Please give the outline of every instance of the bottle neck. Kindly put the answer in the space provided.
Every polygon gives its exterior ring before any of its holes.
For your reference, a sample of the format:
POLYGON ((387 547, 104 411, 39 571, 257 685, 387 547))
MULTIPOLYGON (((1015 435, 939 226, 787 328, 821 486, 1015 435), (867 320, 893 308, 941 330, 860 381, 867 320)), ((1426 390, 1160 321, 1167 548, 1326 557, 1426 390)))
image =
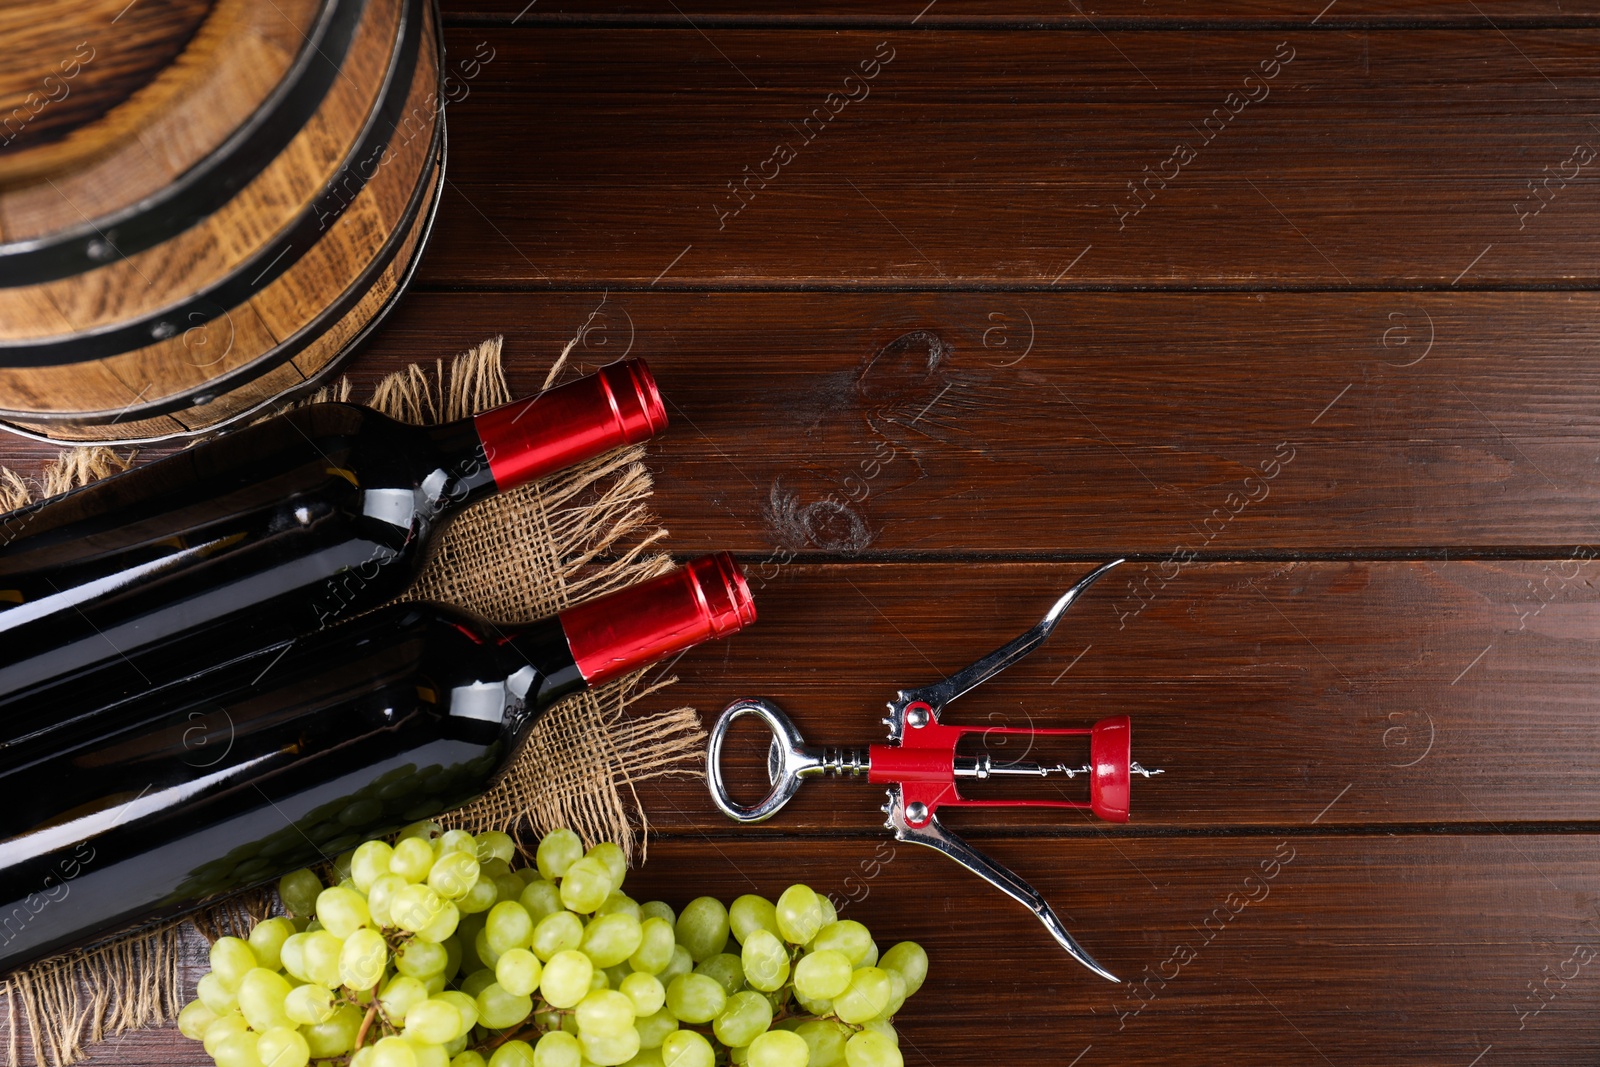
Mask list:
POLYGON ((531 711, 530 722, 541 712, 560 700, 588 688, 589 684, 577 665, 559 618, 546 618, 508 632, 505 647, 513 667, 522 662, 533 669, 528 689, 522 696, 526 707, 531 711))
POLYGON ((485 449, 472 419, 420 428, 431 443, 437 465, 427 477, 443 479, 437 497, 440 510, 450 512, 470 506, 499 492, 485 449))

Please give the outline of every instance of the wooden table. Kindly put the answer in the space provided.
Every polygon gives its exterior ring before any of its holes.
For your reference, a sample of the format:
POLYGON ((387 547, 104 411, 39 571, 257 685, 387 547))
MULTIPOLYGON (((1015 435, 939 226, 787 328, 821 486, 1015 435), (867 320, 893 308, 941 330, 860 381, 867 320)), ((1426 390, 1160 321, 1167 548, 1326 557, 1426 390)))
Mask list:
MULTIPOLYGON (((712 713, 740 694, 780 700, 815 742, 867 743, 896 687, 930 682, 1019 632, 1092 563, 1128 556, 1033 657, 956 707, 972 723, 1067 726, 1128 712, 1138 760, 1166 774, 1134 785, 1132 824, 996 812, 949 821, 1045 892, 1086 948, 1129 983, 1113 987, 1071 962, 1023 910, 931 851, 886 842, 874 787, 818 784, 764 827, 734 828, 691 780, 641 790, 654 833, 638 892, 775 893, 797 877, 837 895, 886 939, 921 940, 935 970, 899 1021, 908 1064, 1593 1064, 1600 1055, 1600 659, 1600 291, 1600 4, 1590 0, 1214 0, 1206 4, 841 0, 782 10, 754 1, 446 0, 448 48, 464 97, 450 106, 449 188, 416 289, 351 370, 362 381, 503 332, 517 384, 529 388, 567 338, 590 367, 628 352, 649 358, 671 403, 672 429, 652 450, 657 509, 681 555, 731 548, 751 572, 762 620, 750 633, 684 658, 671 698, 712 713)), ((121 1038, 97 1059, 202 1064, 202 1051, 169 1030, 121 1038)), ((36 465, 44 451, 7 442, 6 461, 36 465)))

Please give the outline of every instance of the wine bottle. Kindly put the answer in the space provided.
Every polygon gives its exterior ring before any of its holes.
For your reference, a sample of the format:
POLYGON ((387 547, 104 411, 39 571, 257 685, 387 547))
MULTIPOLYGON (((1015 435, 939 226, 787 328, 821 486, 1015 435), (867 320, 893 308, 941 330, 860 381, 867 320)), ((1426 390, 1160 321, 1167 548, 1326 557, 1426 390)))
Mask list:
MULTIPOLYGON (((188 676, 96 709, 86 695, 74 719, 17 742, 0 785, 0 973, 134 922, 176 915, 228 893, 334 857, 362 841, 453 808, 480 794, 506 769, 543 713, 561 699, 709 639, 732 635, 756 617, 748 588, 732 557, 722 554, 695 559, 676 571, 568 609, 557 616, 525 625, 493 625, 458 609, 422 602, 394 604, 285 645, 190 668, 188 676)), ((143 654, 183 660, 186 650, 170 641, 143 654)))
POLYGON ((7 515, 0 552, 0 691, 43 708, 50 682, 104 661, 119 665, 128 692, 159 681, 131 666, 137 649, 187 633, 199 646, 257 647, 312 631, 391 600, 414 581, 439 530, 462 508, 625 443, 646 440, 666 424, 664 405, 645 363, 629 359, 550 391, 461 420, 428 427, 404 424, 365 407, 337 402, 309 405, 7 515))

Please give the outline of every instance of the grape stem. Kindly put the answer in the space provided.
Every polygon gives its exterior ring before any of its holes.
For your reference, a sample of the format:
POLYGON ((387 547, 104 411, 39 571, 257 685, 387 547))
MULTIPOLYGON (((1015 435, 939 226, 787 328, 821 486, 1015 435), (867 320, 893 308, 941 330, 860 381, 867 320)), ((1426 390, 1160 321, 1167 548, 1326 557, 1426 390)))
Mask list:
POLYGON ((372 990, 372 1000, 356 1036, 353 1050, 358 1050, 362 1048, 366 1036, 380 1009, 378 997, 379 987, 376 983, 372 990))

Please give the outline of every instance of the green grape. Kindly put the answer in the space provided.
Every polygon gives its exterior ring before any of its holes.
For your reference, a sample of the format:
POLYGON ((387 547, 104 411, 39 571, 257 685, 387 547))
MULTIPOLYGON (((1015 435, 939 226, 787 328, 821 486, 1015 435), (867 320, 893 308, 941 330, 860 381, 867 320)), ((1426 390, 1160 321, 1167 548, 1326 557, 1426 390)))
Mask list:
POLYGON ((391 911, 392 902, 395 894, 410 884, 402 877, 391 872, 383 874, 377 878, 367 892, 367 904, 370 917, 374 925, 387 926, 395 925, 391 911))
POLYGON ((869 944, 868 953, 859 966, 876 966, 879 959, 880 951, 878 946, 875 941, 869 944))
POLYGON ((522 1022, 532 1011, 533 1003, 529 995, 518 996, 507 991, 497 983, 491 983, 476 996, 480 1024, 491 1029, 504 1029, 522 1022))
POLYGON ((311 983, 307 983, 293 987, 285 999, 285 1013, 289 1021, 299 1025, 316 1025, 327 1021, 334 1016, 335 1008, 333 991, 327 987, 311 983))
POLYGON ((439 943, 446 953, 446 961, 441 972, 447 979, 452 978, 461 972, 464 954, 460 938, 460 926, 456 934, 439 943))
MULTIPOLYGON (((394 925, 414 933, 425 929, 439 917, 446 903, 426 884, 409 884, 394 893, 390 900, 389 910, 394 925)), ((416 837, 406 840, 421 842, 416 837)))
POLYGON ((641 1018, 652 1015, 661 1009, 665 1002, 665 987, 651 974, 634 972, 622 979, 618 986, 619 992, 628 997, 633 1004, 635 1015, 641 1018))
POLYGON ((404 1032, 406 1037, 417 1042, 442 1045, 456 1038, 462 1030, 463 1015, 454 1004, 442 1000, 426 999, 411 1006, 404 1019, 404 1032))
POLYGON ((627 912, 620 911, 599 916, 587 925, 581 945, 582 950, 589 955, 597 967, 612 967, 628 959, 639 947, 642 942, 642 927, 638 919, 627 912))
POLYGON ((491 968, 497 965, 500 954, 493 949, 489 942, 486 929, 479 929, 474 938, 474 950, 479 959, 491 968))
POLYGON ((415 978, 403 975, 399 975, 389 980, 382 988, 379 994, 379 1001, 388 1018, 402 1025, 406 1020, 410 1010, 427 999, 429 994, 421 981, 415 978))
POLYGON ((553 880, 564 876, 571 865, 585 855, 581 840, 570 830, 561 827, 546 834, 537 847, 535 858, 537 869, 543 878, 553 880))
POLYGON ((524 908, 516 900, 502 900, 488 913, 485 930, 489 947, 498 956, 513 948, 526 947, 531 943, 535 924, 524 908))
POLYGON ((591 975, 591 990, 608 989, 610 985, 609 975, 603 969, 597 968, 592 968, 591 975))
POLYGON ((915 942, 906 941, 896 944, 884 953, 878 965, 884 969, 897 972, 903 976, 907 987, 907 997, 915 994, 921 987, 926 977, 928 969, 928 958, 924 949, 915 942))
POLYGON ((259 965, 270 970, 282 969, 281 950, 287 938, 296 932, 292 922, 288 919, 279 917, 265 920, 257 924, 249 935, 248 942, 259 965))
POLYGON ((650 901, 641 905, 641 922, 653 918, 660 918, 667 922, 669 926, 676 926, 676 913, 671 906, 661 901, 650 901))
POLYGON ((580 1031, 578 1038, 585 1059, 600 1067, 618 1067, 634 1057, 640 1050, 640 1036, 631 1025, 616 1035, 593 1034, 587 1031, 580 1031))
POLYGON ((448 961, 448 952, 444 945, 413 938, 396 951, 394 959, 396 969, 402 974, 421 979, 444 972, 448 961))
POLYGON ((490 830, 478 835, 476 840, 477 857, 481 862, 491 858, 511 862, 517 854, 514 838, 503 832, 490 830))
POLYGON ((706 975, 718 981, 730 996, 744 987, 745 981, 742 964, 739 957, 729 953, 720 953, 707 959, 696 966, 695 973, 706 975))
POLYGON ((802 884, 792 885, 780 896, 776 906, 776 917, 779 935, 792 944, 805 945, 814 938, 821 926, 822 910, 816 893, 809 887, 802 884))
POLYGON ((742 1067, 747 1063, 748 1053, 748 1046, 728 1049, 728 1062, 736 1067, 742 1067))
POLYGON ((419 883, 425 880, 435 858, 433 850, 427 841, 419 837, 406 837, 397 842, 390 860, 390 871, 401 876, 409 883, 419 883))
POLYGON ((575 1011, 580 1034, 590 1034, 602 1037, 613 1037, 632 1029, 636 1015, 633 1003, 625 994, 612 990, 592 990, 578 1004, 575 1011))
POLYGON ((715 1055, 710 1043, 699 1033, 680 1029, 673 1032, 666 1037, 661 1046, 662 1059, 666 1067, 714 1067, 715 1055))
POLYGON ((305 970, 306 966, 304 952, 310 934, 298 932, 287 937, 280 949, 280 967, 291 976, 302 981, 308 980, 305 970))
POLYGON ((795 1000, 806 1013, 819 1017, 833 1015, 833 1003, 831 999, 818 999, 810 998, 798 992, 795 992, 795 1000))
POLYGON ((279 897, 287 911, 297 917, 308 917, 313 914, 316 900, 323 887, 322 883, 315 873, 307 869, 301 869, 285 875, 279 880, 278 887, 279 897))
POLYGON ((341 982, 353 989, 367 989, 376 984, 382 976, 388 961, 388 952, 383 936, 371 928, 361 928, 343 942, 342 950, 339 956, 339 974, 341 982))
POLYGON ((459 909, 466 914, 476 914, 488 911, 499 899, 499 890, 494 880, 480 877, 466 894, 456 902, 459 909))
POLYGON ((544 999, 554 1008, 571 1008, 577 1005, 590 990, 594 967, 588 957, 575 950, 568 949, 556 953, 548 959, 541 975, 540 991, 544 999))
POLYGON ((237 989, 228 985, 217 972, 213 971, 203 975, 197 984, 196 994, 200 1001, 216 1015, 225 1016, 238 1008, 237 989))
POLYGON ((495 966, 496 979, 503 988, 516 995, 529 995, 537 989, 542 975, 542 966, 540 960, 526 948, 512 948, 501 955, 495 966))
POLYGON ((569 910, 582 913, 592 913, 601 905, 614 889, 608 865, 601 857, 586 856, 574 862, 567 870, 560 884, 560 892, 563 903, 569 910))
POLYGON ((597 913, 599 915, 626 913, 633 917, 636 922, 642 923, 643 919, 642 912, 639 904, 630 897, 618 891, 613 891, 602 904, 597 913))
POLYGON ((518 898, 519 902, 536 923, 547 916, 563 910, 559 890, 555 883, 540 877, 526 883, 518 898))
POLYGON ((784 1030, 771 1030, 756 1037, 748 1046, 747 1063, 750 1067, 806 1067, 809 1059, 809 1047, 806 1041, 795 1033, 784 1030))
POLYGON ((887 1018, 879 1017, 862 1024, 862 1029, 881 1034, 887 1038, 898 1047, 898 1035, 893 1025, 887 1018))
POLYGON ((416 1059, 417 1067, 448 1067, 449 1056, 444 1046, 418 1042, 409 1038, 405 1038, 411 1046, 416 1059))
POLYGON ((838 917, 836 908, 830 896, 825 894, 818 894, 818 900, 822 910, 822 925, 825 926, 837 921, 838 917))
POLYGON ((802 1021, 793 1031, 806 1042, 810 1050, 809 1067, 834 1067, 844 1060, 846 1043, 851 1031, 834 1021, 822 1019, 802 1021))
POLYGON ((657 973, 658 979, 665 985, 670 984, 671 980, 679 975, 692 972, 694 968, 694 962, 687 949, 680 944, 674 946, 668 965, 661 971, 657 973))
POLYGON ((348 939, 354 932, 370 923, 370 916, 365 898, 357 891, 339 886, 334 886, 322 891, 317 900, 316 912, 325 929, 341 939, 348 939))
POLYGON ((641 1047, 648 1049, 660 1048, 662 1043, 669 1034, 677 1030, 679 1025, 677 1018, 664 1007, 649 1016, 641 1016, 636 1019, 635 1026, 641 1036, 641 1047))
POLYGON ((371 1060, 372 1067, 417 1067, 416 1055, 412 1045, 400 1037, 390 1036, 380 1039, 373 1047, 374 1053, 371 1060))
POLYGON ((821 949, 812 952, 800 959, 794 968, 794 986, 797 993, 813 1000, 830 1000, 845 992, 851 983, 853 972, 851 961, 844 953, 834 949, 821 949))
POLYGON ((474 853, 462 851, 449 851, 441 855, 429 870, 426 884, 446 900, 458 900, 466 896, 479 881, 480 867, 474 853))
POLYGON ((284 1010, 284 1002, 291 988, 287 980, 278 972, 258 967, 247 972, 239 984, 238 1001, 241 1013, 253 1029, 259 1032, 286 1024, 288 1020, 284 1010))
POLYGON ((602 969, 607 979, 606 988, 619 989, 622 982, 633 972, 626 964, 622 963, 602 969))
POLYGON ((667 987, 666 1002, 668 1008, 679 1020, 690 1023, 709 1023, 725 1009, 727 993, 723 985, 715 979, 703 974, 691 973, 677 976, 667 987))
POLYGON ((627 872, 627 863, 625 855, 619 846, 608 841, 599 843, 586 852, 586 857, 599 859, 606 865, 614 889, 619 889, 623 883, 627 872))
POLYGON ((247 1030, 228 1037, 218 1043, 212 1055, 218 1067, 262 1067, 257 1050, 258 1037, 253 1033, 247 1030))
POLYGON ((453 902, 445 901, 434 920, 415 933, 418 939, 441 944, 455 932, 462 914, 453 902))
POLYGON ((811 944, 812 950, 836 950, 847 956, 852 967, 861 965, 872 942, 871 934, 864 925, 853 920, 840 920, 824 926, 818 930, 811 944))
MULTIPOLYGON (((790 974, 790 960, 786 947, 774 932, 764 927, 756 927, 748 931, 743 943, 740 957, 745 979, 752 988, 766 992, 775 992, 787 982, 790 974)), ((799 984, 798 972, 795 981, 799 984)), ((846 964, 846 974, 850 970, 846 964)))
POLYGON ((728 913, 722 904, 714 898, 702 896, 691 901, 679 916, 676 925, 676 937, 679 944, 685 948, 696 963, 724 951, 730 931, 728 913))
MULTIPOLYGON (((487 860, 480 860, 480 875, 485 878, 498 879, 512 873, 509 864, 505 861, 492 858, 487 860)), ((521 887, 519 883, 518 893, 510 895, 512 900, 520 893, 521 887)))
POLYGON ((845 1060, 848 1067, 903 1067, 903 1058, 897 1046, 884 1035, 871 1031, 862 1031, 851 1037, 845 1046, 845 1060))
POLYGON ((202 1002, 204 1001, 196 1000, 186 1005, 178 1015, 178 1029, 184 1036, 193 1040, 202 1040, 207 1028, 220 1017, 202 1002))
POLYGON ((713 1031, 718 1040, 731 1048, 748 1046, 758 1036, 767 1031, 772 1022, 773 1014, 771 1002, 761 993, 746 990, 730 997, 722 1013, 718 1015, 713 1024, 713 1031))
POLYGON ((393 849, 386 843, 380 840, 370 840, 357 847, 351 860, 351 877, 358 890, 365 893, 379 877, 390 873, 390 865, 393 849))
POLYGON ((348 1060, 348 1067, 373 1067, 375 1053, 373 1045, 368 1044, 353 1052, 348 1060))
POLYGON ((534 1050, 534 1067, 580 1067, 582 1060, 582 1052, 578 1040, 572 1035, 559 1031, 545 1033, 539 1040, 534 1050))
POLYGON ((433 999, 454 1006, 461 1018, 459 1033, 466 1036, 478 1022, 478 1011, 475 995, 455 990, 446 990, 434 995, 433 999))
POLYGON ((330 1018, 321 1023, 302 1027, 302 1034, 306 1038, 312 1059, 329 1058, 342 1055, 352 1049, 363 1018, 363 1013, 353 1005, 343 1004, 338 1007, 330 1018))
POLYGON ((530 948, 539 958, 547 962, 557 953, 578 948, 583 942, 584 930, 583 921, 571 912, 562 910, 544 917, 535 926, 530 948))
POLYGON ((248 1033, 248 1025, 241 1016, 230 1014, 218 1018, 205 1029, 202 1039, 204 1049, 209 1054, 215 1057, 216 1049, 220 1044, 236 1035, 248 1033))
POLYGON ((232 936, 220 938, 211 945, 209 958, 212 973, 229 986, 236 988, 246 973, 260 965, 252 949, 245 940, 232 936))
POLYGON ((398 839, 418 838, 429 844, 436 838, 440 836, 441 828, 439 824, 430 820, 419 820, 402 828, 398 835, 398 839))
POLYGON ((643 1048, 631 1059, 627 1061, 624 1067, 665 1067, 664 1060, 658 1048, 654 1049, 643 1048))
POLYGON ((463 993, 473 997, 476 1011, 476 997, 482 990, 496 982, 495 971, 485 968, 471 972, 460 984, 460 988, 463 993))
POLYGON ((459 1053, 449 1061, 449 1067, 486 1067, 486 1062, 482 1054, 474 1050, 467 1050, 459 1053))
POLYGON ((660 916, 651 916, 644 919, 641 925, 641 940, 638 948, 629 958, 628 962, 634 970, 650 974, 659 974, 671 961, 676 938, 671 922, 660 916))
POLYGON ((443 974, 434 974, 426 977, 423 981, 424 986, 430 997, 434 996, 443 991, 446 986, 447 980, 443 974))
POLYGON ((464 851, 477 859, 477 841, 471 833, 460 829, 451 829, 443 833, 436 842, 436 854, 440 857, 451 851, 464 851))
POLYGON ((775 905, 763 897, 752 894, 746 894, 735 899, 729 909, 729 919, 732 936, 742 944, 753 930, 766 929, 774 934, 778 933, 775 905))
POLYGON ((495 1049, 488 1062, 488 1067, 534 1067, 535 1061, 533 1049, 528 1043, 520 1040, 510 1040, 495 1049))
POLYGON ((877 967, 863 967, 854 971, 848 988, 835 998, 833 1003, 834 1013, 845 1023, 860 1024, 880 1014, 889 1003, 892 993, 892 983, 887 973, 877 967))
POLYGON ((880 1014, 883 1019, 892 1018, 902 1007, 908 995, 908 986, 903 976, 897 971, 888 970, 884 972, 889 975, 891 982, 891 993, 890 1002, 880 1014))
POLYGON ((332 866, 332 878, 334 884, 338 884, 350 877, 350 866, 353 859, 353 849, 341 853, 335 857, 332 866))
POLYGON ((257 1040, 257 1055, 264 1067, 305 1067, 309 1060, 310 1053, 307 1041, 297 1030, 289 1026, 279 1026, 264 1031, 257 1040))

